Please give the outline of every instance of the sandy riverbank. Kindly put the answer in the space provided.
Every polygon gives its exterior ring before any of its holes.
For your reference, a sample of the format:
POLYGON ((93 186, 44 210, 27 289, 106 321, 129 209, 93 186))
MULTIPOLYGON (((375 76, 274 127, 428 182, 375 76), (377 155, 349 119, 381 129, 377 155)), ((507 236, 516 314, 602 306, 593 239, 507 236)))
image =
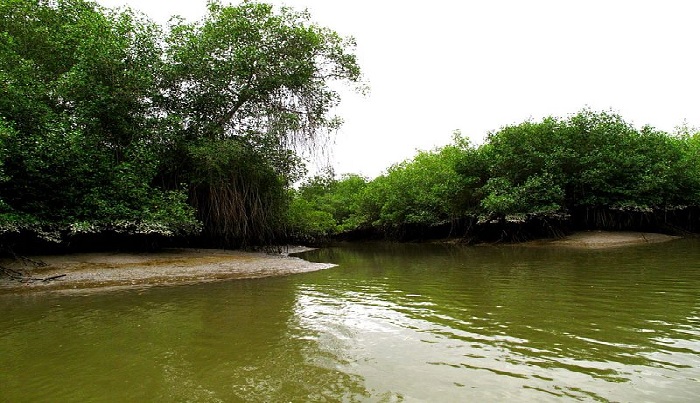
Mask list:
POLYGON ((561 239, 549 240, 541 240, 529 242, 528 245, 539 246, 559 246, 576 248, 595 249, 600 249, 620 247, 653 243, 659 243, 669 241, 680 238, 678 237, 657 233, 635 232, 619 232, 597 231, 583 231, 567 236, 561 239))
POLYGON ((21 278, 12 278, 5 273, 0 278, 0 292, 12 292, 52 290, 79 290, 103 288, 128 288, 149 286, 186 284, 235 279, 244 279, 286 275, 321 270, 333 267, 333 264, 313 263, 294 257, 290 257, 287 253, 302 252, 297 247, 282 254, 274 254, 221 250, 197 249, 169 249, 154 253, 133 254, 119 253, 87 253, 58 256, 31 257, 31 260, 8 260, 0 261, 0 265, 12 273, 21 273, 21 278), (47 281, 41 280, 57 276, 61 277, 47 281))
MULTIPOLYGON (((29 260, 0 260, 0 267, 7 269, 0 276, 0 292, 46 291, 57 290, 64 291, 98 289, 129 288, 165 285, 188 284, 223 280, 256 278, 308 272, 326 269, 335 265, 324 263, 311 263, 287 254, 304 251, 300 248, 288 250, 283 254, 274 254, 221 250, 199 249, 170 249, 155 253, 134 254, 118 253, 89 253, 54 256, 33 257, 29 260), (18 274, 13 278, 9 274, 18 274)), ((566 247, 592 249, 601 249, 670 241, 678 237, 654 233, 589 231, 576 233, 561 239, 532 241, 521 245, 529 246, 566 247)))

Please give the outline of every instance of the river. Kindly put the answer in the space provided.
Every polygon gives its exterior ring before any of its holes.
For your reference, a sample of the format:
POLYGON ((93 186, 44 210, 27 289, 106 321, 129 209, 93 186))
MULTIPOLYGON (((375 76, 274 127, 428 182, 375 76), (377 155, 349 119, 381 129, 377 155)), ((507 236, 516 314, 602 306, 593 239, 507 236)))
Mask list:
POLYGON ((351 244, 309 252, 300 257, 313 261, 338 263, 338 267, 310 273, 271 278, 103 292, 0 294, 0 402, 111 402, 115 401, 270 402, 353 402, 561 401, 691 402, 700 397, 700 240, 678 240, 667 243, 601 250, 514 246, 462 246, 419 244, 351 244))

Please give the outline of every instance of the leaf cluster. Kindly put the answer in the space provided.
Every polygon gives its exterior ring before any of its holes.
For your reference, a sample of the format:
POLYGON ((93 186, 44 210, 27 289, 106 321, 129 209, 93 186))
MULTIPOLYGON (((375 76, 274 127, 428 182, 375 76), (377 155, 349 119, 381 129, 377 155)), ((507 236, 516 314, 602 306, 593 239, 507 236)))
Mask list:
POLYGON ((343 232, 359 228, 367 222, 367 218, 362 214, 362 196, 366 190, 368 183, 367 179, 358 175, 344 175, 338 180, 330 169, 324 174, 308 179, 296 190, 291 192, 291 201, 287 213, 287 223, 289 235, 293 238, 306 241, 314 241, 323 240, 343 232))

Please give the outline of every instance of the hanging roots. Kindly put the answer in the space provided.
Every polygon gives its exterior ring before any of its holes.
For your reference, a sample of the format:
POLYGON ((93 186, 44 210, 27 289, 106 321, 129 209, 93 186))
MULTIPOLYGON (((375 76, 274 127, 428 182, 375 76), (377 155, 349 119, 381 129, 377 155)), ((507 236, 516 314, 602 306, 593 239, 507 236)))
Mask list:
POLYGON ((193 189, 191 202, 198 212, 199 218, 204 224, 204 235, 219 246, 228 247, 241 247, 270 244, 280 232, 279 218, 283 201, 277 185, 264 181, 246 180, 237 175, 232 175, 228 179, 199 185, 193 189))

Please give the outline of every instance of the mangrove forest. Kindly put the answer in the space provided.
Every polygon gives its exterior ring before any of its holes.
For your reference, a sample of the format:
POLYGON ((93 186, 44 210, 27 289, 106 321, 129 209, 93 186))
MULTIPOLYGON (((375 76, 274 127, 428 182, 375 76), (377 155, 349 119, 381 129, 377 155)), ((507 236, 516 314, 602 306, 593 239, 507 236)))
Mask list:
POLYGON ((354 54, 354 41, 311 22, 309 13, 248 1, 232 7, 209 1, 207 15, 195 23, 174 17, 165 29, 135 10, 108 10, 86 0, 11 0, 0 3, 0 236, 4 247, 35 243, 40 246, 120 242, 149 243, 166 238, 188 239, 207 245, 232 247, 279 242, 285 235, 290 186, 306 174, 300 151, 311 148, 336 128, 340 121, 330 111, 340 100, 331 83, 360 83, 360 70, 354 54))
POLYGON ((163 241, 229 248, 297 242, 374 238, 412 240, 454 237, 468 242, 509 241, 555 236, 577 229, 630 229, 677 233, 697 232, 700 209, 700 134, 688 129, 669 134, 649 126, 638 128, 614 112, 585 109, 571 115, 507 125, 488 134, 478 146, 457 132, 452 143, 389 167, 383 175, 372 179, 349 173, 338 177, 332 172, 307 179, 303 153, 327 141, 342 121, 331 112, 340 101, 336 83, 362 88, 363 83, 353 41, 313 22, 309 13, 248 1, 233 7, 210 1, 206 17, 193 23, 177 17, 162 28, 134 9, 109 10, 86 0, 11 0, 0 3, 0 242, 5 250, 25 245, 85 248, 101 244, 151 246, 163 241))
POLYGON ((331 173, 308 179, 295 193, 290 208, 290 226, 297 236, 319 239, 338 237, 349 239, 380 237, 401 240, 422 240, 434 238, 455 237, 467 242, 494 241, 516 242, 539 237, 557 237, 574 230, 635 230, 682 234, 699 230, 700 176, 700 133, 684 127, 671 134, 646 126, 638 129, 613 112, 584 109, 566 118, 553 117, 506 126, 488 134, 483 144, 477 146, 456 132, 452 144, 430 151, 419 151, 413 158, 391 166, 384 174, 372 180, 356 175, 347 175, 337 178, 331 173))

